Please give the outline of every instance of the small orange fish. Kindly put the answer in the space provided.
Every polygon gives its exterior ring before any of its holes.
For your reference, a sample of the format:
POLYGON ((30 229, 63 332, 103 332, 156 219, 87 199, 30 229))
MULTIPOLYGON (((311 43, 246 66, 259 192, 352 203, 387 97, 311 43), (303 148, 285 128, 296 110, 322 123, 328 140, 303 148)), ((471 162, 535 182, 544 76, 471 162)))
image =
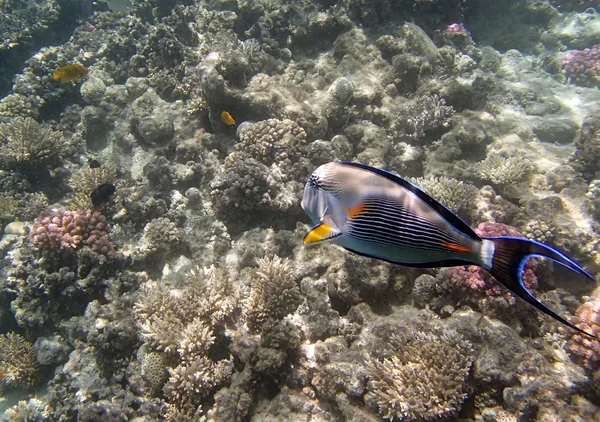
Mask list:
POLYGON ((68 83, 72 81, 76 81, 81 79, 87 75, 88 70, 84 65, 73 63, 75 64, 70 64, 60 67, 53 72, 53 79, 61 82, 62 83, 68 83))
POLYGON ((221 118, 222 122, 229 126, 235 125, 236 122, 229 112, 225 111, 224 110, 221 114, 221 118))

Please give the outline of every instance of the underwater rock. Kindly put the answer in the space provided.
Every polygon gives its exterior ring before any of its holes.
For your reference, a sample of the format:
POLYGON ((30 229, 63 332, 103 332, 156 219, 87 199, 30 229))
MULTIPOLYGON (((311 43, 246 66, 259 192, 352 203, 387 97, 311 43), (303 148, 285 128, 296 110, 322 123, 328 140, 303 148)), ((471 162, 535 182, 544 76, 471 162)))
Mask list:
POLYGON ((132 129, 141 140, 153 146, 163 145, 171 141, 174 134, 174 116, 170 105, 159 97, 153 90, 148 90, 140 97, 135 100, 132 104, 132 115, 131 119, 132 129))

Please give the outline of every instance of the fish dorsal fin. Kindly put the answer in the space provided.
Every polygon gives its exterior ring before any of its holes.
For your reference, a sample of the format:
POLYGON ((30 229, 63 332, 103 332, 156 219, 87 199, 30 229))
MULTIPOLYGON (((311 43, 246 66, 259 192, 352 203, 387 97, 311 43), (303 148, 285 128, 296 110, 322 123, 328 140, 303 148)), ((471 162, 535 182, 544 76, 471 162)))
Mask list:
POLYGON ((339 161, 339 164, 346 165, 371 172, 387 179, 416 195, 420 199, 436 211, 449 223, 460 232, 474 240, 481 240, 481 237, 464 221, 450 210, 421 189, 417 186, 405 179, 399 176, 382 169, 358 163, 346 161, 339 161))
POLYGON ((314 227, 305 235, 304 240, 304 244, 309 244, 321 242, 330 240, 341 235, 341 232, 334 227, 326 221, 324 221, 314 227))

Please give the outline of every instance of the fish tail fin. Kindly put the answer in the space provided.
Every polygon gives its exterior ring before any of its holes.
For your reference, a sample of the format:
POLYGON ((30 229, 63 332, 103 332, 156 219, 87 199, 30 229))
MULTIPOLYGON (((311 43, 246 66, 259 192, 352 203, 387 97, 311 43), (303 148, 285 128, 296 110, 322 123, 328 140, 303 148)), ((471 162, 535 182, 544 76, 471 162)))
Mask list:
POLYGON ((529 256, 539 256, 548 258, 593 281, 594 277, 574 261, 555 249, 541 243, 527 239, 510 237, 496 237, 494 238, 485 238, 494 244, 494 253, 492 259, 492 265, 489 271, 497 280, 512 292, 541 312, 555 319, 574 330, 592 338, 597 337, 584 331, 562 317, 536 299, 530 291, 526 288, 522 279, 523 268, 529 256))

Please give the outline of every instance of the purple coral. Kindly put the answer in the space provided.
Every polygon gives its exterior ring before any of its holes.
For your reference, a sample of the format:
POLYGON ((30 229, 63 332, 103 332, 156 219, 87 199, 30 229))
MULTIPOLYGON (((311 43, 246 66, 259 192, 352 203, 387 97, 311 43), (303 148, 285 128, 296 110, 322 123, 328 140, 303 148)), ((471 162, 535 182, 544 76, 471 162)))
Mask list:
POLYGON ((114 258, 114 246, 109 238, 110 227, 105 217, 97 211, 85 210, 70 211, 62 209, 57 211, 50 211, 39 216, 34 223, 30 237, 34 248, 42 250, 61 251, 72 252, 85 246, 89 246, 91 250, 108 258, 114 258))
MULTIPOLYGON (((460 286, 480 293, 485 297, 493 298, 502 297, 511 305, 516 303, 515 297, 494 278, 486 271, 478 266, 472 265, 468 266, 453 267, 448 270, 451 278, 460 286)), ((485 237, 510 236, 513 237, 526 238, 518 230, 505 224, 484 222, 480 224, 475 230, 478 235, 485 237)), ((536 275, 534 273, 537 263, 533 260, 528 260, 525 266, 522 276, 526 288, 534 294, 538 284, 536 275)))
POLYGON ((579 82, 598 82, 598 78, 600 77, 600 44, 581 50, 571 50, 566 53, 561 62, 561 66, 567 76, 572 78, 579 82))

